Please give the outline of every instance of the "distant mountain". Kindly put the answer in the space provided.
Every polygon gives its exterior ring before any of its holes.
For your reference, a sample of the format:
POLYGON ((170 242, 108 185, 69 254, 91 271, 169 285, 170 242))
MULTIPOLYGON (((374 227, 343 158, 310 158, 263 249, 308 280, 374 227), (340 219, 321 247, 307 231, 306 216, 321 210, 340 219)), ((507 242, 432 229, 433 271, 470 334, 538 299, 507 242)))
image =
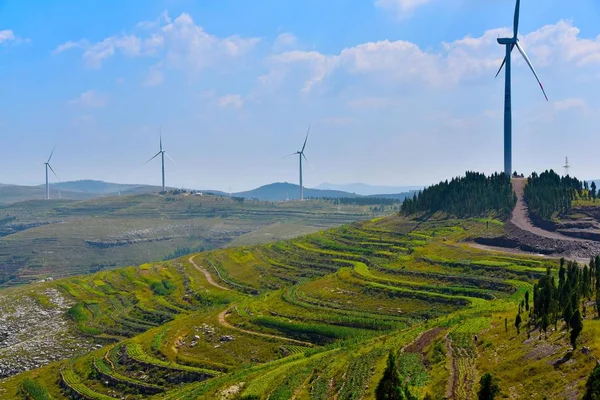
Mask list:
MULTIPOLYGON (((266 201, 283 201, 287 199, 292 200, 299 200, 299 185, 289 183, 285 183, 274 183, 262 186, 258 188, 249 191, 234 193, 233 195, 237 197, 254 198, 266 201)), ((358 195, 341 191, 304 188, 304 197, 307 198, 311 197, 314 198, 344 198, 361 197, 358 195)))
MULTIPOLYGON (((75 192, 80 192, 94 194, 112 194, 129 190, 142 187, 143 188, 151 188, 147 185, 125 184, 112 183, 94 180, 79 180, 77 181, 72 181, 55 183, 51 184, 51 187, 57 190, 65 190, 75 192)), ((43 187, 44 185, 39 185, 43 187)))
MULTIPOLYGON (((284 183, 274 183, 262 186, 258 188, 249 191, 234 193, 233 196, 249 198, 254 198, 265 201, 274 201, 299 200, 299 185, 288 183, 284 183)), ((403 200, 409 193, 381 194, 376 194, 368 196, 363 196, 358 194, 337 190, 328 190, 309 188, 304 188, 304 198, 363 198, 367 197, 374 198, 381 198, 403 200)))
MULTIPOLYGON (((0 185, 0 204, 10 204, 23 201, 45 199, 46 195, 45 186, 30 186, 8 185, 0 185)), ((83 200, 92 198, 98 196, 92 194, 80 192, 76 192, 65 190, 58 190, 51 187, 50 190, 50 195, 51 199, 59 199, 59 197, 64 200, 83 200)))
POLYGON ((367 196, 376 195, 380 196, 382 194, 396 194, 409 192, 412 190, 418 190, 423 188, 423 186, 380 186, 370 185, 363 183, 339 184, 323 183, 315 187, 316 189, 327 190, 334 190, 348 192, 367 196))

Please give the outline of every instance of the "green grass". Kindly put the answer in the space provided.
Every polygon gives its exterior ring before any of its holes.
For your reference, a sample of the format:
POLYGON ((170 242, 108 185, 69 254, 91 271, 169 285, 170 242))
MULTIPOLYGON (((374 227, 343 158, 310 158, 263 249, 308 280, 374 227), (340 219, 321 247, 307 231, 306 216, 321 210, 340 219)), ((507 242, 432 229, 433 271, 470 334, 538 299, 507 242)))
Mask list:
MULTIPOLYGON (((209 251, 197 255, 193 260, 229 291, 210 286, 203 273, 192 266, 185 257, 48 283, 74 302, 68 313, 75 329, 84 335, 95 329, 97 338, 112 334, 116 345, 57 365, 63 371, 72 371, 67 379, 75 389, 92 391, 94 396, 114 393, 142 397, 143 385, 166 391, 154 394, 155 399, 239 398, 304 399, 372 399, 390 351, 397 352, 400 372, 415 394, 444 396, 452 368, 459 378, 455 391, 458 399, 474 397, 479 376, 491 370, 514 398, 527 398, 547 384, 554 398, 561 398, 560 386, 580 389, 592 362, 577 353, 573 363, 557 369, 549 363, 560 354, 529 362, 528 354, 549 344, 563 348, 569 340, 564 333, 552 333, 552 341, 518 339, 513 331, 504 332, 504 317, 513 320, 517 304, 547 266, 556 267, 556 260, 492 253, 469 247, 463 242, 473 236, 500 234, 502 223, 488 219, 412 221, 396 216, 354 224, 275 243, 209 251), (434 328, 436 333, 412 353, 400 350, 434 328), (113 383, 108 387, 87 370, 96 369, 113 383), (535 382, 528 377, 527 365, 540 372, 535 382), (218 317, 226 310, 232 311, 224 316, 227 326, 218 317), (288 339, 310 342, 305 345, 288 339)), ((31 378, 53 395, 60 392, 49 369, 42 369, 10 379, 20 386, 31 378)), ((587 318, 582 339, 594 354, 600 352, 600 323, 587 318)), ((0 391, 10 384, 0 382, 0 391)))

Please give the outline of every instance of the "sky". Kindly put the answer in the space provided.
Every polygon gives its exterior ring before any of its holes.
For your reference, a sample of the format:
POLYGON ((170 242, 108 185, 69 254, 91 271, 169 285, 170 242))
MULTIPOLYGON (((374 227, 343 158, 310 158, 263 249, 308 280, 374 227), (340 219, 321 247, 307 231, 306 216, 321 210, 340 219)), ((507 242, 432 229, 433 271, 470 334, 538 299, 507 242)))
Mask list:
MULTIPOLYGON (((511 36, 514 0, 202 0, 96 0, 66 1, 0 0, 0 183, 41 184, 44 180, 44 163, 56 144, 51 164, 61 180, 94 179, 126 183, 160 184, 160 160, 144 163, 158 151, 160 132, 167 152, 174 161, 166 160, 167 186, 242 191, 268 183, 298 180, 298 157, 283 157, 300 149, 310 124, 304 175, 304 184, 365 182, 380 185, 426 185, 474 170, 489 173, 503 169, 503 126, 504 76, 494 78, 505 51, 495 40, 500 36, 511 36)), ((596 1, 522 0, 519 37, 550 97, 546 102, 532 74, 517 51, 513 53, 513 168, 526 174, 551 168, 560 171, 568 156, 572 174, 584 179, 600 178, 600 3, 596 1)))

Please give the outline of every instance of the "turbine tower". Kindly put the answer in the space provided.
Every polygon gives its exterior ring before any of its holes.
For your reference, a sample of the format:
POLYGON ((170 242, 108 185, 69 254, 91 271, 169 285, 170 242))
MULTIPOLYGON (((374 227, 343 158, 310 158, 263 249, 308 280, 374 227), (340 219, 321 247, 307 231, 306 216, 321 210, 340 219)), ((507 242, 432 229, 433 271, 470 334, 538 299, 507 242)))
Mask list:
POLYGON ((304 143, 301 150, 294 153, 288 155, 287 157, 298 154, 299 158, 299 175, 300 197, 301 202, 303 199, 303 171, 302 162, 303 164, 302 158, 304 158, 310 164, 304 153, 305 148, 307 143, 308 136, 310 131, 310 127, 309 125, 306 135, 304 143))
POLYGON ((54 147, 47 161, 44 163, 45 167, 45 175, 46 181, 45 179, 46 185, 46 199, 49 200, 50 198, 49 175, 48 169, 49 170, 50 169, 57 179, 59 179, 57 175, 50 165, 50 161, 53 155, 55 148, 56 147, 54 147))
POLYGON ((168 154, 167 155, 165 150, 163 150, 162 141, 162 134, 160 134, 159 149, 158 153, 148 160, 144 165, 148 163, 158 156, 160 155, 161 157, 162 187, 162 191, 164 194, 165 190, 165 156, 169 158, 170 160, 174 162, 174 161, 168 154))
POLYGON ((512 174, 512 132, 511 87, 511 52, 516 46, 533 73, 547 101, 549 101, 542 84, 539 79, 536 72, 524 50, 519 43, 518 34, 520 0, 517 0, 516 5, 514 18, 513 37, 509 38, 497 38, 498 43, 506 47, 506 54, 504 59, 496 76, 497 77, 505 65, 505 97, 504 120, 504 173, 510 178, 512 174))

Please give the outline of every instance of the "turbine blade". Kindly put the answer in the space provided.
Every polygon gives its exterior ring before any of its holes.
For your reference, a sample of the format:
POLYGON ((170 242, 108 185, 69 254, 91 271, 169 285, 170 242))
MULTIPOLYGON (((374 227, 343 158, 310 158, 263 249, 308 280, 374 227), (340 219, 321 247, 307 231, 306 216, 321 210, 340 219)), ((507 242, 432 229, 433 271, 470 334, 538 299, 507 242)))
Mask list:
POLYGON ((529 66, 535 77, 543 93, 546 100, 549 101, 544 88, 533 66, 525 52, 521 45, 517 42, 516 45, 521 54, 529 66))
POLYGON ((55 150, 56 145, 55 145, 52 150, 47 162, 49 163, 52 157, 55 150))
POLYGON ((173 158, 172 158, 165 152, 164 151, 165 156, 174 163, 176 163, 174 159, 173 161, 173 158))
POLYGON ((519 20, 520 4, 520 0, 517 0, 516 3, 514 19, 514 38, 517 38, 518 32, 519 20))
POLYGON ((305 141, 302 148, 301 152, 302 154, 306 146, 308 137, 310 130, 310 125, 309 125, 306 136, 305 141))
POLYGON ((164 150, 163 149, 162 144, 162 128, 161 126, 159 136, 160 140, 159 138, 160 142, 159 140, 160 147, 160 151, 164 150))
POLYGON ((47 164, 47 165, 52 172, 59 181, 60 179, 53 169, 52 168, 50 164, 47 164))
POLYGON ((304 158, 311 168, 311 169, 315 170, 314 166, 311 163, 304 154, 305 153, 301 153, 302 157, 304 157, 304 158))
POLYGON ((295 152, 290 154, 289 154, 283 157, 282 158, 284 159, 297 154, 300 152, 295 152))
MULTIPOLYGON (((506 62, 506 56, 505 56, 499 69, 495 77, 497 78, 500 73, 502 70, 506 62)), ((511 46, 511 53, 514 48, 514 44, 512 45, 511 46)))
POLYGON ((159 155, 161 154, 161 151, 160 151, 150 159, 144 163, 144 165, 148 163, 158 156, 159 155))

